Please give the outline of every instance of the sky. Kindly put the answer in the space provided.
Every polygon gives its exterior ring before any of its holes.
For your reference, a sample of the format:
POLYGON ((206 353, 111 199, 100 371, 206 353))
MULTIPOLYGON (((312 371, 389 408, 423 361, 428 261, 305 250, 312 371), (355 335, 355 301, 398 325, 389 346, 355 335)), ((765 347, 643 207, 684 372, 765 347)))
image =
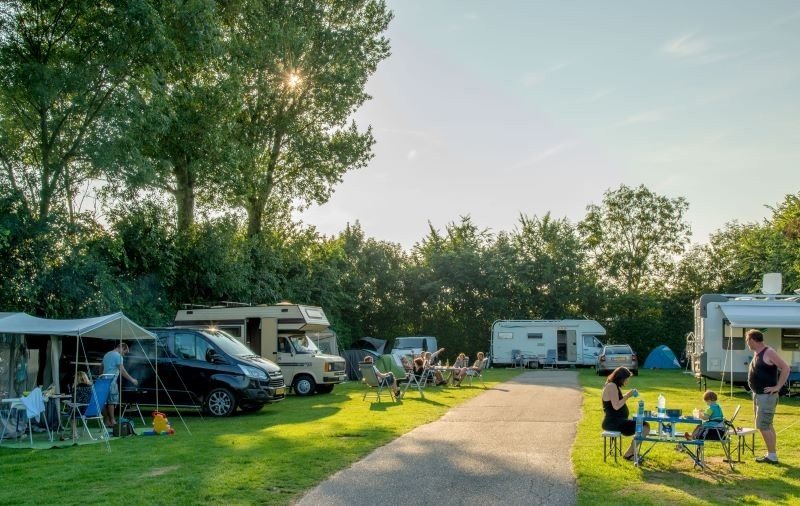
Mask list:
POLYGON ((326 235, 335 235, 358 220, 368 237, 399 244, 408 250, 428 235, 430 225, 439 230, 467 215, 480 228, 495 232, 516 230, 520 215, 564 217, 575 223, 585 216, 587 205, 601 203, 605 191, 642 184, 662 196, 687 198, 694 243, 702 243, 728 222, 756 222, 766 219, 787 194, 800 192, 800 1, 672 1, 668 2, 552 0, 548 1, 390 0, 386 3, 395 15, 388 32, 393 54, 382 62, 366 87, 372 98, 354 116, 361 129, 371 125, 376 142, 368 167, 347 173, 327 204, 312 207, 296 217, 326 235))

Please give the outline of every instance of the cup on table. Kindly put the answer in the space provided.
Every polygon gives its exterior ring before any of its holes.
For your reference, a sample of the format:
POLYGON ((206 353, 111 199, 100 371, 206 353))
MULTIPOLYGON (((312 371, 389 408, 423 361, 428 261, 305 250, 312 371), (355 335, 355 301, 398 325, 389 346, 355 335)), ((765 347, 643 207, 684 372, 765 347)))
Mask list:
POLYGON ((696 409, 693 409, 692 414, 693 418, 698 419, 700 418, 700 411, 698 408, 694 408, 696 409))

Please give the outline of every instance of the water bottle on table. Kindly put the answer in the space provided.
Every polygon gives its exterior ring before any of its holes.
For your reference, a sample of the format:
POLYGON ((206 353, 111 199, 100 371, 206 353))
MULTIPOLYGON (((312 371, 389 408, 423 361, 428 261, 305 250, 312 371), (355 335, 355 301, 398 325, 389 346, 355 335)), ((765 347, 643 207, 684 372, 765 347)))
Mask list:
POLYGON ((639 399, 636 420, 635 437, 641 437, 642 433, 644 418, 644 401, 639 399))
POLYGON ((666 403, 665 398, 663 394, 659 394, 657 403, 657 407, 658 417, 661 418, 665 418, 666 416, 666 403))

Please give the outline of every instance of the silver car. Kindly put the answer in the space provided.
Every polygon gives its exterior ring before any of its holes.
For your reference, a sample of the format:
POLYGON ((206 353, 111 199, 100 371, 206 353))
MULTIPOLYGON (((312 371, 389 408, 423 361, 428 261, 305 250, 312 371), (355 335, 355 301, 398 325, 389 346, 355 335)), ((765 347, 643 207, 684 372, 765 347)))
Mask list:
POLYGON ((622 344, 623 345, 608 345, 604 346, 596 361, 596 370, 598 375, 608 375, 612 371, 618 367, 627 367, 634 375, 638 375, 638 360, 637 356, 630 346, 622 344))

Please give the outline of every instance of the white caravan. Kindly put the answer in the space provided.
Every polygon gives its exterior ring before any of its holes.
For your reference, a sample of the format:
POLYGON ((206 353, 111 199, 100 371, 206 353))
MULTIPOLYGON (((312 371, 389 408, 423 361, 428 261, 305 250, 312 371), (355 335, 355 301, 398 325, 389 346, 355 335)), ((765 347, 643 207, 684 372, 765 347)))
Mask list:
POLYGON ((764 343, 776 350, 791 367, 790 382, 800 381, 800 312, 800 295, 753 294, 704 294, 694 305, 694 331, 687 336, 687 354, 695 376, 724 381, 741 386, 746 383, 748 366, 753 355, 745 343, 745 333, 752 328, 761 330, 765 338, 764 343))
POLYGON ((593 366, 604 344, 597 338, 606 334, 605 329, 595 320, 498 320, 493 323, 491 334, 491 351, 492 363, 496 365, 510 365, 514 363, 514 353, 536 360, 530 362, 540 365, 549 362, 555 365, 593 366))
MULTIPOLYGON (((335 385, 347 379, 345 360, 341 357, 322 353, 314 341, 332 334, 326 315, 321 308, 283 302, 275 305, 250 305, 238 303, 228 303, 217 306, 190 306, 177 312, 174 325, 184 327, 203 327, 212 326, 237 338, 259 355, 278 364, 283 372, 286 384, 290 385, 295 393, 302 396, 316 393, 330 393, 335 385)), ((335 340, 332 346, 328 340, 328 348, 335 348, 335 340)))

